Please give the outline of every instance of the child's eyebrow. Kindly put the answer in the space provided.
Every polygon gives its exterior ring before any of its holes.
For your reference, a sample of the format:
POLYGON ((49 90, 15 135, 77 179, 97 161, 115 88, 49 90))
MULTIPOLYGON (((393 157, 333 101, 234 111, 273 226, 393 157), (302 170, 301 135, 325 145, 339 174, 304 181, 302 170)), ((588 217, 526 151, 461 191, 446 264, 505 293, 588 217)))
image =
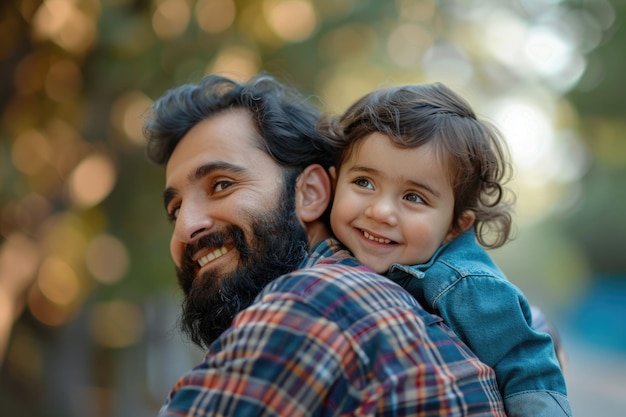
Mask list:
POLYGON ((359 165, 352 165, 348 170, 348 172, 361 171, 361 172, 372 173, 372 174, 380 172, 378 169, 372 168, 367 166, 359 165))
POLYGON ((414 180, 408 180, 407 182, 414 187, 424 189, 436 197, 441 197, 441 193, 427 184, 422 182, 412 181, 414 180))

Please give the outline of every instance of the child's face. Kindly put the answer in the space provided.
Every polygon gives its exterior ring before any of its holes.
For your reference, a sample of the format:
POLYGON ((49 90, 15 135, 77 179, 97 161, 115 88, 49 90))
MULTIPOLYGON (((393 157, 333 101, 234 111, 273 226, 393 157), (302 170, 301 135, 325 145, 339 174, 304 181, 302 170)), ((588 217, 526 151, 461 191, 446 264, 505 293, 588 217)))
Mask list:
POLYGON ((428 261, 441 244, 455 237, 452 231, 454 196, 448 173, 430 145, 413 148, 401 148, 394 146, 385 134, 373 133, 361 141, 341 167, 336 183, 335 196, 331 214, 331 223, 334 234, 363 263, 379 273, 385 273, 393 263, 418 264, 428 261))

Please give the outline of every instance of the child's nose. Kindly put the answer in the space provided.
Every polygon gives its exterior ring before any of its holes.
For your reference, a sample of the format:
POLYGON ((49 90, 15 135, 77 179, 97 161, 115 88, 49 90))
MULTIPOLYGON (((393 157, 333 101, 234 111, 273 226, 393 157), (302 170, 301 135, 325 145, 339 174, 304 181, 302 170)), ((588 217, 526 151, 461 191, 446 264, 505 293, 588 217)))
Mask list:
POLYGON ((389 198, 383 197, 379 197, 381 198, 374 199, 368 207, 365 214, 378 222, 387 224, 393 226, 397 225, 397 213, 395 205, 389 198))

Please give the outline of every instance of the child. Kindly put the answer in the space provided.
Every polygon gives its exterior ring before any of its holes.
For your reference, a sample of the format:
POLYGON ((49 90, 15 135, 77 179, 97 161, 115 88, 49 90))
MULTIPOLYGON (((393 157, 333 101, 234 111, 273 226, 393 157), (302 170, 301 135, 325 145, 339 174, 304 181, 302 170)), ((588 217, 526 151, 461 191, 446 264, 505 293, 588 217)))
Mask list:
POLYGON ((504 244, 510 236, 512 199, 503 185, 509 177, 506 146, 497 129, 484 121, 478 120, 468 103, 444 85, 438 84, 404 86, 373 91, 352 105, 342 116, 325 126, 338 151, 335 194, 331 215, 331 226, 337 238, 365 265, 397 282, 417 298, 426 309, 440 316, 479 357, 494 369, 508 416, 571 416, 564 378, 556 357, 550 335, 533 330, 530 306, 522 293, 510 283, 481 246, 493 249, 504 244))

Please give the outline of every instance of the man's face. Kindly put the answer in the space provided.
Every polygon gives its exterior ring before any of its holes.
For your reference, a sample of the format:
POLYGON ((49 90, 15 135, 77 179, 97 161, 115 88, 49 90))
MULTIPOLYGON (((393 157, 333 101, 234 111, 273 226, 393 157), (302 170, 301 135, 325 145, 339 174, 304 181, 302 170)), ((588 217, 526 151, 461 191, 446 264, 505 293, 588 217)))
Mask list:
POLYGON ((306 253, 307 236, 295 212, 295 199, 292 186, 284 185, 283 172, 270 156, 258 147, 257 134, 246 111, 228 111, 200 122, 186 134, 176 147, 167 164, 164 198, 165 208, 174 225, 170 246, 171 255, 177 267, 178 280, 186 296, 183 308, 183 328, 195 343, 208 345, 228 327, 235 314, 247 306, 267 283, 281 274, 294 270, 306 253))

